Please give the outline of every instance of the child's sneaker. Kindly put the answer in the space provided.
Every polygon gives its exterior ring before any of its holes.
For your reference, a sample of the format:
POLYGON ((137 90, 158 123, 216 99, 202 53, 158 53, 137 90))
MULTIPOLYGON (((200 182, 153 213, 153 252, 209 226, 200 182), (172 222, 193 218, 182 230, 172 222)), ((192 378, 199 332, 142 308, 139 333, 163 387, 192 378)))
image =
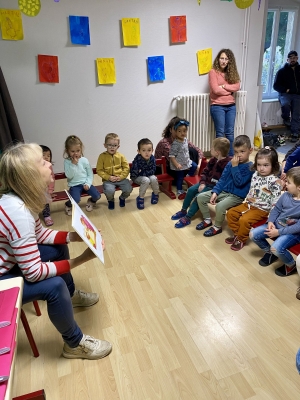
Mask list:
POLYGON ((277 260, 278 260, 278 257, 273 254, 269 252, 266 252, 263 257, 259 260, 258 264, 264 267, 268 266, 277 260))
POLYGON ((191 222, 191 221, 189 217, 185 216, 181 218, 180 219, 175 225, 175 228, 182 228, 192 223, 191 222))
POLYGON ((72 207, 70 207, 66 205, 65 206, 65 211, 66 215, 71 216, 72 216, 72 207))
POLYGON ((125 207, 125 199, 121 198, 121 195, 119 198, 119 206, 121 207, 125 207))
POLYGON ((177 194, 179 200, 184 200, 186 196, 186 192, 183 190, 179 190, 178 189, 177 194))
POLYGON ((51 217, 52 216, 47 216, 49 217, 45 217, 44 220, 46 226, 52 226, 54 223, 51 217))
POLYGON ((236 239, 233 244, 232 244, 230 248, 232 248, 230 249, 234 251, 238 251, 240 250, 244 247, 245 243, 242 242, 237 239, 236 239))
POLYGON ((89 198, 86 205, 86 211, 89 212, 93 211, 93 209, 96 203, 92 202, 91 198, 89 198))
POLYGON ((156 193, 152 192, 151 199, 151 204, 157 204, 159 200, 159 194, 154 194, 156 193))
POLYGON ((138 196, 136 199, 136 204, 138 209, 140 210, 144 209, 144 198, 142 198, 138 196))
POLYGON ((73 359, 80 358, 94 360, 102 358, 108 355, 112 350, 112 346, 110 342, 103 340, 96 339, 93 337, 84 334, 78 346, 72 349, 67 343, 64 343, 63 350, 63 356, 66 358, 73 359))
POLYGON ((181 218, 186 216, 187 212, 186 210, 183 210, 179 211, 173 215, 171 216, 171 220, 179 220, 181 218))
POLYGON ((113 210, 115 207, 114 201, 108 201, 108 208, 109 210, 113 210))
POLYGON ((225 243, 232 245, 235 241, 237 237, 238 236, 231 236, 225 239, 225 243))

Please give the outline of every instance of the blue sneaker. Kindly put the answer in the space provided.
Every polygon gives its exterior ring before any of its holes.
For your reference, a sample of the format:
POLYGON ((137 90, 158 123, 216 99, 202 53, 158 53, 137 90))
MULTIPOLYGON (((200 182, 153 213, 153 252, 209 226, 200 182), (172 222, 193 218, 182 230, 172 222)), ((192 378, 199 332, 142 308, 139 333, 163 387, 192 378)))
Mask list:
POLYGON ((187 211, 186 210, 182 210, 176 213, 172 216, 171 215, 171 220, 179 220, 181 218, 185 217, 187 213, 187 211))
POLYGON ((189 217, 185 216, 181 218, 180 219, 175 225, 175 228, 182 228, 192 223, 191 222, 191 221, 189 217))
POLYGON ((296 367, 299 374, 300 374, 300 349, 299 349, 296 355, 296 367))

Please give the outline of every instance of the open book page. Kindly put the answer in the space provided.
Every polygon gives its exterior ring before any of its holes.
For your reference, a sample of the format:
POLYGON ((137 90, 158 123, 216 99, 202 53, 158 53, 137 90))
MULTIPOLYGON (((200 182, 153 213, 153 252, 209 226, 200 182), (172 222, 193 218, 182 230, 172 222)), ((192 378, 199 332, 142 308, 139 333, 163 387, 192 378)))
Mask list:
POLYGON ((91 221, 87 217, 79 206, 70 195, 66 190, 66 192, 72 203, 72 226, 79 235, 88 246, 100 260, 104 265, 104 256, 102 246, 102 237, 98 230, 91 221))

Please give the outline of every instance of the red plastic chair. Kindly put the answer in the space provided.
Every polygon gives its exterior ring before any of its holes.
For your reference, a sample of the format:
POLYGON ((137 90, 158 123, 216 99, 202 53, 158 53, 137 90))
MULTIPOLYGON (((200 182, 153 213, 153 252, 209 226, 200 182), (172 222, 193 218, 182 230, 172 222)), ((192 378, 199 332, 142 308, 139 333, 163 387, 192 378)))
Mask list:
MULTIPOLYGON (((28 322, 26 315, 23 309, 21 309, 21 320, 27 337, 30 345, 33 352, 34 357, 39 357, 39 353, 34 339, 28 322)), ((38 302, 37 301, 33 301, 33 303, 37 316, 41 316, 41 313, 38 302)))

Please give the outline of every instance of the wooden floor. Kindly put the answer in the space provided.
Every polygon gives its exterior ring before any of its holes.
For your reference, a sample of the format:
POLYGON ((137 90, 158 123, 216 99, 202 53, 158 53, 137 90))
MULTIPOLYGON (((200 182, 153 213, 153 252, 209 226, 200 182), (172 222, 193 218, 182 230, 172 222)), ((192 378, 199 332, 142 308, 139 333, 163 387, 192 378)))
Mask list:
MULTIPOLYGON (((45 303, 39 301, 43 315, 37 318, 31 304, 24 306, 40 352, 40 358, 34 359, 22 327, 20 327, 14 391, 14 396, 45 388, 48 400, 111 400, 122 399, 148 400, 152 399, 173 400, 247 399, 294 400, 300 398, 300 378, 295 368, 295 354, 300 346, 300 302, 294 297, 300 282, 297 274, 286 278, 277 277, 274 272, 279 263, 263 268, 257 264, 261 253, 252 242, 239 252, 232 252, 224 240, 230 233, 225 223, 223 233, 212 238, 204 238, 202 233, 195 230, 197 218, 188 227, 176 230, 170 216, 181 208, 182 201, 171 200, 161 193, 159 205, 150 205, 150 191, 143 211, 137 210, 134 202, 139 189, 135 189, 123 210, 117 205, 115 211, 109 211, 103 196, 96 209, 88 215, 102 231, 106 243, 105 266, 94 260, 76 269, 73 274, 78 289, 99 292, 100 302, 89 309, 74 309, 75 317, 83 332, 113 342, 113 351, 107 358, 98 361, 68 360, 61 356, 63 343, 61 338, 48 319, 45 303)), ((51 206, 56 229, 70 229, 71 219, 64 214, 63 203, 56 203, 51 206)), ((84 245, 70 245, 71 255, 76 256, 84 249, 84 245)))

